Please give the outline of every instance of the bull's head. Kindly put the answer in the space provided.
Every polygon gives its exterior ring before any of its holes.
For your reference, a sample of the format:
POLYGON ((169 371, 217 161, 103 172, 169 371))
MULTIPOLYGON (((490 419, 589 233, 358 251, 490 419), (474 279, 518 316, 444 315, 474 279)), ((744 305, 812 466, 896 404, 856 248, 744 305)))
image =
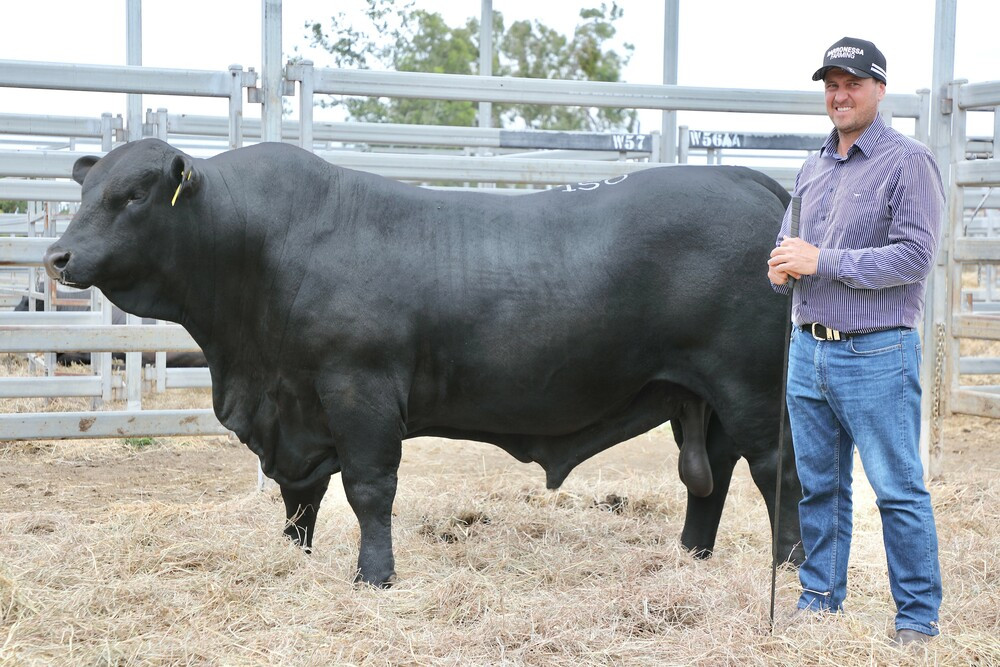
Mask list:
POLYGON ((166 225, 183 216, 177 215, 197 188, 198 178, 192 158, 159 140, 147 139, 120 146, 102 158, 87 156, 75 161, 72 177, 82 185, 82 205, 63 236, 46 250, 44 262, 48 275, 61 283, 76 287, 96 286, 109 294, 126 292, 137 287, 162 257, 168 237, 166 225))

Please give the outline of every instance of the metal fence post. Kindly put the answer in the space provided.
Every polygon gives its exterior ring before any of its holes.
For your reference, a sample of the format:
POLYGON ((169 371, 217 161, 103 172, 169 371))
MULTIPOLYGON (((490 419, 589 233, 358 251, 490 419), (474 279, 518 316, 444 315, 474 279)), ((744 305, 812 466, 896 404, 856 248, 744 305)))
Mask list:
POLYGON ((243 66, 238 64, 233 64, 228 67, 231 79, 231 87, 229 97, 229 146, 231 150, 241 147, 243 139, 242 132, 243 109, 242 102, 242 94, 244 84, 243 77, 243 66))
MULTIPOLYGON (((127 65, 139 67, 142 63, 142 55, 141 0, 127 0, 127 65)), ((128 93, 127 98, 127 119, 128 141, 134 141, 142 138, 142 94, 128 93)))
MULTIPOLYGON (((964 235, 964 188, 958 184, 957 165, 965 160, 966 144, 966 122, 967 112, 961 108, 958 102, 958 92, 966 80, 957 80, 949 84, 947 101, 951 104, 951 125, 949 165, 949 179, 945 185, 947 193, 947 212, 945 220, 947 242, 943 246, 946 251, 948 298, 945 314, 947 337, 945 348, 945 379, 943 400, 944 404, 943 416, 951 413, 952 397, 959 387, 960 371, 959 365, 960 351, 958 340, 955 336, 953 326, 954 319, 961 309, 962 277, 962 262, 955 260, 956 239, 964 235)), ((936 471, 943 455, 942 447, 929 451, 930 467, 936 471)))
MULTIPOLYGON (((141 409, 142 378, 142 352, 126 352, 125 383, 126 381, 126 396, 127 406, 129 410, 137 410, 141 409)), ((126 325, 138 325, 142 324, 142 318, 136 315, 128 314, 126 320, 126 325)))
POLYGON ((106 112, 101 115, 101 148, 103 152, 108 152, 112 149, 113 141, 112 113, 106 112))
MULTIPOLYGON (((492 76, 493 36, 492 32, 493 24, 493 5, 492 0, 482 0, 481 5, 479 58, 479 75, 484 76, 492 76)), ((478 111, 478 126, 482 128, 488 128, 492 126, 492 102, 479 102, 478 111)))
MULTIPOLYGON (((928 279, 923 331, 923 355, 921 375, 922 391, 920 448, 925 477, 933 477, 939 474, 943 445, 943 421, 947 408, 950 377, 946 371, 946 356, 951 329, 951 311, 948 290, 949 273, 947 267, 950 227, 947 216, 942 223, 941 244, 938 259, 928 279)), ((954 75, 956 12, 957 0, 937 0, 935 15, 934 57, 929 118, 929 141, 944 182, 946 199, 950 191, 951 153, 948 146, 951 136, 951 106, 948 102, 948 85, 954 75)), ((944 213, 950 210, 946 201, 944 213)))
POLYGON ((147 123, 152 129, 152 135, 163 141, 167 141, 168 133, 169 129, 168 124, 168 116, 167 109, 160 107, 154 112, 147 110, 147 123))
MULTIPOLYGON (((154 369, 155 377, 155 389, 157 393, 161 393, 165 392, 167 387, 166 378, 166 351, 157 351, 155 354, 155 365, 154 369)), ((167 321, 157 320, 156 325, 166 325, 167 321)))
POLYGON ((282 112, 282 68, 281 53, 282 5, 281 0, 262 0, 263 5, 262 18, 262 142, 280 142, 282 138, 281 116, 282 112))
POLYGON ((679 126, 678 151, 678 163, 685 164, 689 162, 690 142, 690 128, 686 125, 679 126))
POLYGON ((931 93, 930 89, 921 89, 916 92, 920 100, 920 114, 915 120, 914 137, 926 145, 930 146, 930 118, 931 112, 930 108, 931 98, 931 93))
MULTIPOLYGON (((679 0, 664 0, 664 25, 663 70, 662 84, 677 85, 679 30, 679 0)), ((661 125, 661 149, 660 162, 669 163, 677 162, 678 157, 677 134, 677 111, 663 111, 661 125)))
MULTIPOLYGON (((101 379, 102 391, 102 396, 92 396, 90 402, 91 410, 98 410, 103 402, 103 386, 104 382, 101 373, 103 354, 92 352, 89 363, 90 373, 101 379)), ((101 312, 101 303, 104 295, 96 288, 91 290, 90 307, 91 311, 96 312, 101 312)))
POLYGON ((300 146, 306 150, 312 152, 314 148, 313 143, 313 118, 314 96, 314 66, 312 61, 304 60, 298 63, 299 71, 300 123, 300 146))
POLYGON ((993 111, 994 115, 994 128, 992 148, 992 159, 996 160, 1000 160, 1000 106, 996 106, 993 111))
MULTIPOLYGON (((106 402, 113 400, 112 367, 112 354, 109 352, 102 352, 97 355, 99 362, 98 372, 101 378, 101 386, 102 390, 101 399, 106 402)), ((112 305, 109 299, 101 292, 100 297, 101 320, 103 325, 111 325, 113 321, 112 305)))
MULTIPOLYGON (((29 211, 34 210, 34 214, 30 217, 37 230, 37 220, 41 218, 43 222, 41 236, 55 238, 56 234, 51 225, 48 202, 29 202, 29 211)), ((57 291, 57 284, 46 277, 42 279, 45 286, 44 293, 44 309, 47 313, 56 311, 57 291)), ((47 377, 52 377, 56 376, 57 355, 51 351, 44 354, 44 363, 47 377)), ((32 289, 36 288, 33 284, 32 289)))

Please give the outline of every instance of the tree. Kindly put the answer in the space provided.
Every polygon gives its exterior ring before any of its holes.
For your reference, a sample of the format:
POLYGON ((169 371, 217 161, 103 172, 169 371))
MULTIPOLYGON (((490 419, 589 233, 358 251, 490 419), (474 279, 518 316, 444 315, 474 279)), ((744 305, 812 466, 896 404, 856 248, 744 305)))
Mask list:
MULTIPOLYGON (((334 66, 366 69, 372 67, 402 71, 473 74, 478 72, 479 20, 470 17, 463 26, 449 26, 439 14, 413 8, 413 0, 398 5, 391 0, 368 0, 361 28, 349 22, 343 12, 333 17, 327 30, 318 22, 308 23, 312 45, 330 52, 334 66)), ((609 46, 617 32, 614 24, 623 14, 615 2, 609 7, 602 3, 599 8, 580 10, 581 21, 570 38, 536 21, 516 21, 506 30, 502 14, 494 11, 493 24, 494 44, 493 71, 504 76, 617 82, 635 47, 624 43, 622 55, 609 46)), ((539 129, 613 131, 634 131, 638 119, 635 110, 515 104, 493 104, 493 126, 539 129)), ((471 102, 410 99, 350 98, 320 103, 326 106, 343 104, 351 118, 364 121, 469 126, 476 124, 477 105, 471 102)))
POLYGON ((24 200, 0 200, 0 213, 13 213, 26 211, 27 207, 27 202, 24 200))
MULTIPOLYGON (((621 71, 631 58, 634 46, 627 43, 623 47, 625 54, 621 55, 605 45, 616 36, 615 21, 621 18, 623 10, 613 3, 610 9, 603 2, 599 9, 584 9, 579 12, 583 22, 576 27, 572 40, 538 22, 520 21, 513 23, 500 39, 501 67, 499 73, 506 76, 616 82, 621 80, 621 71)), ((507 126, 522 123, 532 129, 589 130, 601 131, 618 130, 634 131, 637 121, 635 109, 591 108, 537 105, 507 105, 498 109, 507 126)))

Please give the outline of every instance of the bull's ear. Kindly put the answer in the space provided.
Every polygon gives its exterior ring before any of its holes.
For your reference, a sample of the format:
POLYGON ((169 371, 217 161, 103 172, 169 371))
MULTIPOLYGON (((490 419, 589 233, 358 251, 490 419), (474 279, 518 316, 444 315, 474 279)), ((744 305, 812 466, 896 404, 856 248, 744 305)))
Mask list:
POLYGON ((178 154, 171 162, 169 177, 172 184, 177 184, 171 202, 171 206, 176 205, 177 200, 185 193, 193 193, 196 189, 198 182, 198 176, 193 167, 193 160, 190 156, 183 154, 178 154))
POLYGON ((82 185, 87 174, 91 168, 100 158, 96 156, 85 156, 78 159, 74 164, 72 172, 72 177, 78 184, 82 185))

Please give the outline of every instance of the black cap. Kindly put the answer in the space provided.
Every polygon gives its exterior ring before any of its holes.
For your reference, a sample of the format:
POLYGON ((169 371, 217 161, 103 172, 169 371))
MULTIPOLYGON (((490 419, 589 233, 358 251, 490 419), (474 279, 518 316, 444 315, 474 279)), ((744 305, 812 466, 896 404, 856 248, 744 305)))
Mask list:
POLYGON ((817 81, 823 79, 830 68, 840 68, 855 76, 865 78, 874 78, 886 84, 886 60, 883 54, 872 42, 856 38, 844 37, 829 47, 826 51, 822 67, 813 74, 812 80, 817 81))

